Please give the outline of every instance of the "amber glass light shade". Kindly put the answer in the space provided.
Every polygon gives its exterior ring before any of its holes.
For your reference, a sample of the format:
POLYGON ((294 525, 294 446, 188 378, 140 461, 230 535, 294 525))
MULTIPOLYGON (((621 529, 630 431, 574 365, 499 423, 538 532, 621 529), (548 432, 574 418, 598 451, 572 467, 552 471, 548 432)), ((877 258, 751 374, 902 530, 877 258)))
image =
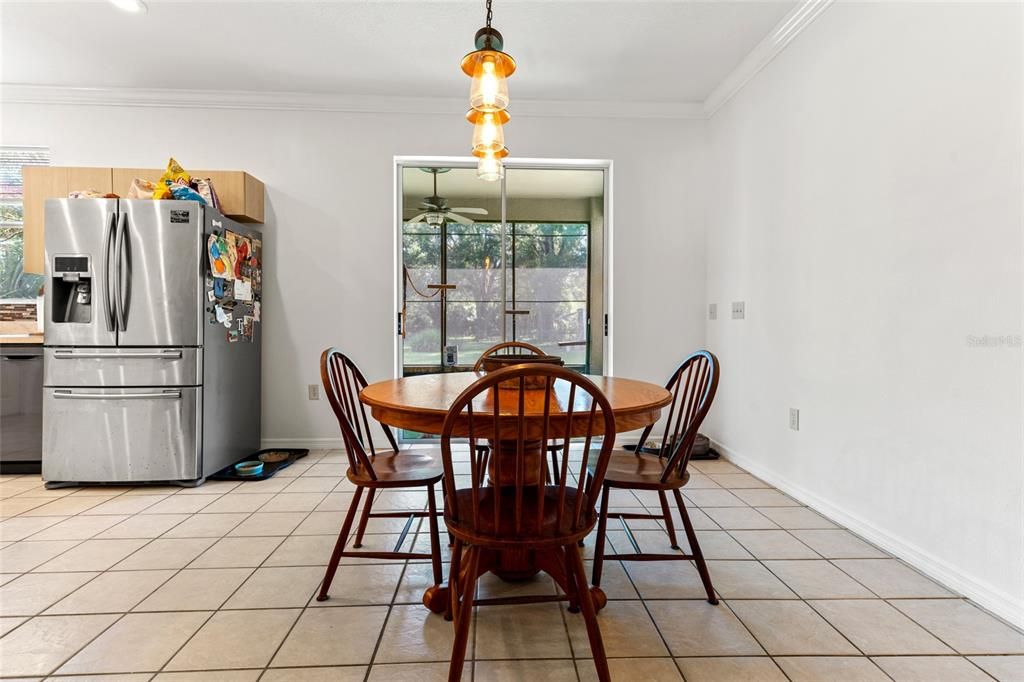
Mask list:
POLYGON ((515 69, 515 62, 510 56, 500 51, 484 49, 469 53, 462 61, 462 70, 472 77, 470 96, 470 107, 483 112, 492 112, 504 110, 508 106, 509 98, 507 79, 515 69))
POLYGON ((489 151, 496 152, 505 148, 503 126, 510 118, 508 111, 490 112, 483 112, 472 109, 466 115, 467 120, 474 125, 472 144, 474 154, 481 154, 489 151))

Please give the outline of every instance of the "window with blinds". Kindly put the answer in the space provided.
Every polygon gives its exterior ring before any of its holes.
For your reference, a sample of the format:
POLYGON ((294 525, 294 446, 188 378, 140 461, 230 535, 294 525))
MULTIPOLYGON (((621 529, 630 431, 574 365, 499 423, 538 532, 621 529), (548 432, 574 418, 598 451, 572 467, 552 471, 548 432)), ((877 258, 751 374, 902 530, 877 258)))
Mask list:
POLYGON ((0 146, 0 302, 11 302, 17 300, 34 301, 44 281, 42 275, 26 274, 23 270, 23 193, 22 166, 50 166, 50 153, 47 147, 0 146))

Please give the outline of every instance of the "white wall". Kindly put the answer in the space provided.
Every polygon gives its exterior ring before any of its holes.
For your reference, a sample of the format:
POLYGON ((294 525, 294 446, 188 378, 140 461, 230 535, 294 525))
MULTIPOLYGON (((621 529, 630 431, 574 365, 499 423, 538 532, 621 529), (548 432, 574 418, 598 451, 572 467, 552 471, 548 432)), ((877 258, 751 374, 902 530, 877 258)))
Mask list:
MULTIPOLYGON (((4 144, 50 145, 54 165, 159 167, 172 155, 187 168, 247 169, 268 186, 268 220, 265 227, 263 437, 274 444, 341 443, 326 401, 307 402, 305 384, 319 383, 319 353, 333 343, 352 355, 371 379, 392 376, 395 323, 393 256, 393 157, 397 155, 459 155, 469 148, 471 130, 458 110, 447 116, 423 114, 345 114, 341 113, 4 104, 0 134, 4 144)), ((614 368, 619 375, 662 381, 682 354, 703 342, 703 121, 523 117, 514 119, 506 129, 510 147, 518 157, 611 159, 614 163, 614 296, 623 303, 613 320, 614 368)))
POLYGON ((1022 13, 1021 4, 835 3, 709 122, 708 296, 724 313, 707 325, 708 345, 719 354, 724 372, 709 431, 732 458, 1008 618, 1024 624, 1024 444, 1022 440, 1022 192, 1022 13), (1017 335, 1015 344, 972 348, 969 337, 1017 335), (729 301, 746 300, 746 321, 728 320, 729 301), (800 432, 788 430, 788 407, 801 409, 800 432))

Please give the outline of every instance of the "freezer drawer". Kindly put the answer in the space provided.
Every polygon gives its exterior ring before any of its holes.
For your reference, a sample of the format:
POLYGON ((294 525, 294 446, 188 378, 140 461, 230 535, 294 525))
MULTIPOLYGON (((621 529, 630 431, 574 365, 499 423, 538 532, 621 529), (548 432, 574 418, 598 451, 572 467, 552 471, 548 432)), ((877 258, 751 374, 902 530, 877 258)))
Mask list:
POLYGON ((81 387, 182 386, 194 386, 202 383, 202 350, 198 348, 48 348, 44 352, 44 385, 52 387, 81 387))
POLYGON ((197 387, 163 388, 46 388, 43 393, 44 428, 42 477, 48 482, 132 482, 194 480, 200 477, 202 393, 197 387))

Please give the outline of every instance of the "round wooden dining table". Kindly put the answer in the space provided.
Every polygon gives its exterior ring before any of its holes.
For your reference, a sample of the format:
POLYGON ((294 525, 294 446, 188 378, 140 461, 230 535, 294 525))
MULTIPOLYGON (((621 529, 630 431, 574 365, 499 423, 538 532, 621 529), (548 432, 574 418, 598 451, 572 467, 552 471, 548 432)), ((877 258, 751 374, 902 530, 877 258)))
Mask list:
MULTIPOLYGON (((450 407, 464 390, 484 374, 472 371, 420 375, 382 381, 368 385, 360 393, 360 400, 371 408, 372 416, 388 426, 439 436, 450 407)), ((664 407, 671 402, 672 396, 663 386, 626 378, 602 376, 587 376, 605 395, 613 409, 617 433, 640 429, 657 422, 664 407)), ((505 552, 493 572, 506 580, 521 580, 531 577, 541 570, 548 571, 565 591, 564 577, 557 567, 538 566, 534 551, 505 552)), ((447 603, 447 589, 434 587, 428 589, 423 601, 432 611, 443 612, 447 603)), ((524 417, 528 427, 533 420, 537 429, 543 420, 543 400, 527 401, 524 417)), ((555 399, 550 404, 552 421, 567 408, 568 392, 559 390, 559 381, 553 387, 555 399)), ((495 457, 514 457, 515 445, 502 446, 508 441, 490 442, 495 457)), ((571 437, 585 437, 589 422, 583 419, 570 420, 569 428, 571 437)), ((488 391, 480 395, 474 403, 474 410, 489 412, 492 408, 488 391)), ((499 404, 500 414, 518 415, 518 401, 506 400, 499 404)), ((543 458, 543 443, 537 439, 527 450, 526 457, 543 458)), ((575 411, 589 408, 588 397, 575 395, 575 411)), ((607 602, 599 588, 592 588, 597 606, 607 602)), ((456 422, 452 435, 466 437, 469 433, 456 422)), ((503 467, 509 472, 514 467, 503 467)))

